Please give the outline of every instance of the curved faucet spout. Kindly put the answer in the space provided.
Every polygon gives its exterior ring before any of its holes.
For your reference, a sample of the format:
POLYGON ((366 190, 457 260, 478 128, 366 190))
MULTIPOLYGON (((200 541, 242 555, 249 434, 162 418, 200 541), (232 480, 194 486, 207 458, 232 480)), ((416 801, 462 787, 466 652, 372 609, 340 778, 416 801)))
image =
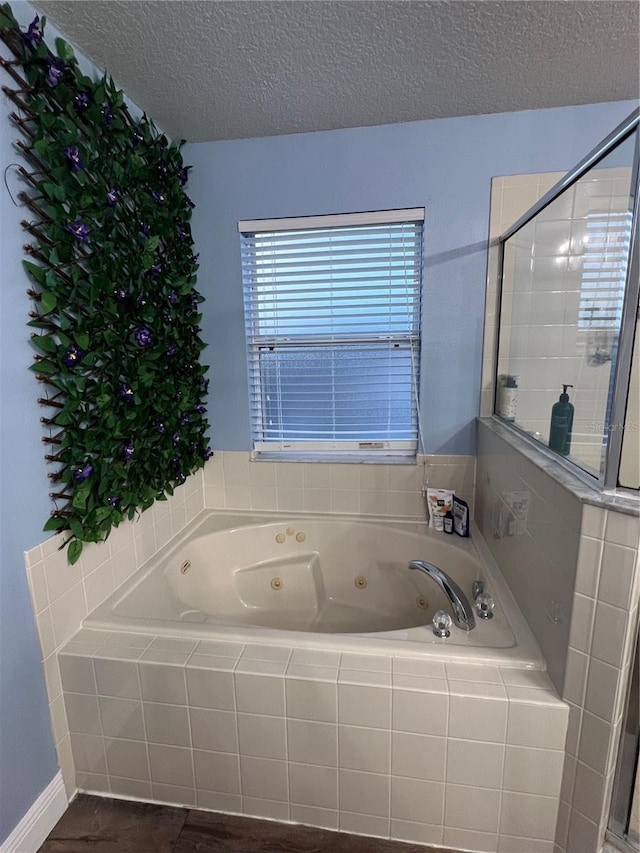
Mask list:
POLYGON ((471 631, 475 626, 475 619, 472 608, 465 594, 449 575, 435 565, 419 560, 409 562, 409 568, 422 571, 430 577, 443 590, 451 605, 454 624, 466 631, 471 631))

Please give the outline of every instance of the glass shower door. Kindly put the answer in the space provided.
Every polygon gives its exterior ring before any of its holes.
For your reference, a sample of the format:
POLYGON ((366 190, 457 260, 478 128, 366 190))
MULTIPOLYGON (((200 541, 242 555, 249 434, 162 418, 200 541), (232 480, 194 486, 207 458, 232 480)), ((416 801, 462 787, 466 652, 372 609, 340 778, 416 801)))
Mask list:
POLYGON ((601 477, 611 432, 624 426, 611 421, 612 396, 626 293, 636 187, 634 164, 637 129, 503 241, 496 414, 534 437, 594 477, 601 477))

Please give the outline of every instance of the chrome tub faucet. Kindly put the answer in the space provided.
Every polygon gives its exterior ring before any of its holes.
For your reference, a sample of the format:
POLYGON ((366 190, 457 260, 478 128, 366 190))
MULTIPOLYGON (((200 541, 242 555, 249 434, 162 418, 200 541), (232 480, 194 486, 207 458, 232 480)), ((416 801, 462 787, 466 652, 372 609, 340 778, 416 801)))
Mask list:
POLYGON ((409 569, 423 571, 443 590, 451 605, 453 620, 458 627, 466 631, 472 630, 475 626, 475 619, 473 611, 466 596, 457 584, 447 573, 430 563, 419 560, 415 560, 408 563, 409 569))

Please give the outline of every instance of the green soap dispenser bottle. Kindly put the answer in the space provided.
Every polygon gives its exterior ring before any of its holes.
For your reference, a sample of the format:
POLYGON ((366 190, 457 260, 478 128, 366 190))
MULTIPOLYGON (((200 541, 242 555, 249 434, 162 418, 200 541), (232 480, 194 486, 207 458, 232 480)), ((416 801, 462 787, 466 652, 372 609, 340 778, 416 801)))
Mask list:
POLYGON ((564 456, 568 455, 570 451, 572 429, 574 414, 574 407, 570 400, 566 389, 574 385, 563 384, 563 392, 552 408, 548 446, 555 451, 564 456))

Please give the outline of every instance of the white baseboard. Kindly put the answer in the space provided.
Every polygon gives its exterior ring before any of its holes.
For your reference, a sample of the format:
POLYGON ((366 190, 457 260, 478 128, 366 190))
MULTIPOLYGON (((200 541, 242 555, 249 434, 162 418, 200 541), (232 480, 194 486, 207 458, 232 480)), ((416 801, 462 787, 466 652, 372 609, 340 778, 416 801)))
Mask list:
POLYGON ((57 822, 67 809, 68 801, 61 772, 60 770, 45 789, 39 796, 12 832, 0 846, 0 853, 35 853, 43 843, 57 822))

